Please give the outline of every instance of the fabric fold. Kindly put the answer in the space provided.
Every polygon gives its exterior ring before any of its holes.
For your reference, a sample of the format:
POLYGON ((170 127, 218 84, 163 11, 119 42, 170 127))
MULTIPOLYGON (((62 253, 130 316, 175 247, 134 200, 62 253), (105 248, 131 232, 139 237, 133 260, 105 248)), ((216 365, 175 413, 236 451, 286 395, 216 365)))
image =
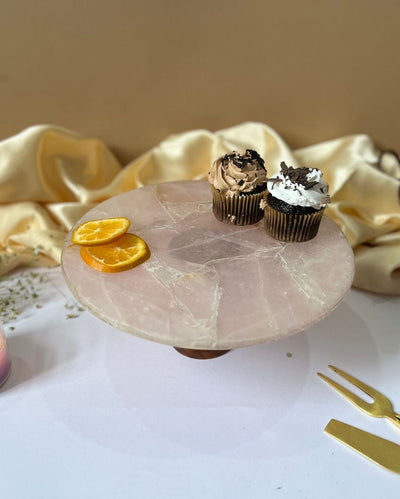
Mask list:
POLYGON ((265 160, 269 176, 277 172, 281 161, 294 166, 316 167, 322 170, 324 177, 329 184, 332 202, 324 212, 338 224, 354 249, 356 268, 354 286, 377 293, 400 294, 400 160, 394 151, 381 152, 376 148, 371 138, 363 134, 346 136, 299 149, 293 151, 277 132, 265 124, 249 122, 214 132, 205 130, 194 130, 171 136, 124 167, 101 140, 87 138, 73 131, 50 125, 39 125, 30 127, 0 143, 0 276, 20 265, 54 265, 59 264, 63 241, 68 230, 90 209, 98 203, 114 195, 145 185, 170 181, 206 178, 211 163, 219 156, 233 150, 256 149, 265 160))

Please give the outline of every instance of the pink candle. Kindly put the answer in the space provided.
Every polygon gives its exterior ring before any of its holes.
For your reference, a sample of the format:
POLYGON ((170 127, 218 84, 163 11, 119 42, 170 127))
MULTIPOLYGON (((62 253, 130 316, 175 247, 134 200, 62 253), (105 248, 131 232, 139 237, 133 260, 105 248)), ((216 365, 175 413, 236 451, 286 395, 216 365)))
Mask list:
POLYGON ((0 386, 5 382, 9 375, 11 366, 11 362, 8 354, 6 342, 5 338, 1 329, 1 324, 0 327, 0 386))

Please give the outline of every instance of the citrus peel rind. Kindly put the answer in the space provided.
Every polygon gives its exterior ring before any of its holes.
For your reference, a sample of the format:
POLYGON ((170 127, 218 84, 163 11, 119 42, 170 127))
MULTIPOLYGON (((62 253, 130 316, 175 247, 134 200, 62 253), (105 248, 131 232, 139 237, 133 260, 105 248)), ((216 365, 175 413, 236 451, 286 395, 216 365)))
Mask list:
POLYGON ((124 234, 128 229, 130 225, 130 220, 125 217, 120 217, 116 218, 111 218, 87 221, 79 225, 73 232, 71 238, 72 243, 83 246, 92 246, 104 244, 115 240, 124 234))
POLYGON ((150 256, 150 251, 145 241, 135 234, 125 233, 116 240, 105 244, 93 246, 81 246, 80 253, 81 257, 85 263, 94 269, 102 272, 113 273, 128 270, 146 261, 150 256))

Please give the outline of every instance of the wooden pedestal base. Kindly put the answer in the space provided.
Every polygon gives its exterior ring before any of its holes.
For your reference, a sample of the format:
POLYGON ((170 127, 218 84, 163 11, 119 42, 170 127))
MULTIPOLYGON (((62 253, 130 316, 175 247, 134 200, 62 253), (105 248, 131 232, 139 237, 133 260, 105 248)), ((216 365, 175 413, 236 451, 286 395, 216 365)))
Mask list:
POLYGON ((186 348, 174 347, 176 351, 185 356, 196 359, 210 359, 218 357, 223 355, 229 352, 231 350, 210 350, 190 349, 186 348))

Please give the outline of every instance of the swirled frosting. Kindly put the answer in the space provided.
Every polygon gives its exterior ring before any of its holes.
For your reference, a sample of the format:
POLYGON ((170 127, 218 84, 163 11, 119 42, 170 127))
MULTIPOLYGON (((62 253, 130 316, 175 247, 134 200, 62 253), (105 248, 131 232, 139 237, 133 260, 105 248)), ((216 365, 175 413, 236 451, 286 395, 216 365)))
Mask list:
POLYGON ((222 193, 231 196, 237 196, 241 194, 249 194, 266 188, 267 178, 267 173, 263 160, 256 151, 247 148, 244 154, 234 151, 230 154, 226 154, 215 161, 212 166, 208 174, 208 179, 211 185, 222 193))
POLYGON ((318 210, 330 202, 330 197, 328 193, 328 185, 322 178, 322 173, 319 169, 303 167, 298 168, 288 167, 285 162, 281 162, 281 171, 268 180, 268 190, 271 195, 291 205, 306 207, 311 207, 318 210))

